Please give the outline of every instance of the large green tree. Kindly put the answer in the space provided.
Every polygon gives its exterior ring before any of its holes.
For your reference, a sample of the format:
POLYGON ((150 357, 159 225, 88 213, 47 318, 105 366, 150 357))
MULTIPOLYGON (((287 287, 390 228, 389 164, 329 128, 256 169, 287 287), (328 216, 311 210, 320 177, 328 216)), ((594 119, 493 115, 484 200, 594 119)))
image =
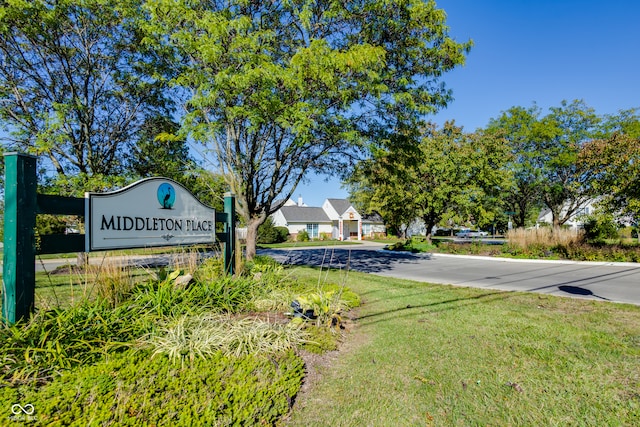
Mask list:
POLYGON ((349 181, 351 193, 356 199, 367 199, 369 208, 379 211, 385 219, 393 218, 397 209, 402 209, 401 220, 407 222, 419 218, 425 223, 427 238, 431 238, 431 230, 448 214, 454 214, 462 218, 471 219, 476 223, 490 223, 494 219, 496 204, 488 202, 495 198, 495 189, 504 186, 509 175, 504 166, 507 152, 505 143, 499 138, 481 133, 468 134, 452 122, 448 122, 439 130, 433 124, 422 128, 417 135, 410 136, 413 131, 399 136, 400 139, 417 137, 416 144, 398 143, 376 150, 371 158, 363 161, 358 165, 357 172, 349 181))
POLYGON ((593 170, 581 168, 578 159, 579 154, 585 144, 595 136, 602 118, 597 116, 594 109, 588 106, 582 100, 576 100, 570 103, 564 100, 559 107, 552 107, 549 114, 542 119, 538 137, 535 141, 537 145, 534 165, 539 169, 541 176, 541 183, 542 199, 547 208, 552 212, 553 227, 559 227, 570 219, 593 198, 593 183, 595 178, 593 170))
POLYGON ((581 169, 590 171, 594 175, 593 192, 599 201, 599 205, 610 213, 619 217, 626 216, 628 220, 637 223, 640 216, 640 118, 637 114, 637 109, 622 111, 617 115, 605 117, 600 137, 588 142, 584 147, 578 159, 581 169))
POLYGON ((513 107, 502 113, 497 119, 491 119, 485 130, 485 132, 497 138, 503 138, 508 145, 509 149, 508 163, 507 167, 512 173, 512 180, 499 190, 499 198, 503 202, 505 211, 512 212, 515 227, 525 227, 532 216, 538 213, 542 203, 541 180, 541 171, 537 166, 537 142, 540 125, 540 109, 535 105, 529 108, 519 107, 513 107))
POLYGON ((0 6, 0 121, 7 133, 3 135, 4 149, 21 151, 41 156, 49 168, 48 175, 70 185, 86 184, 76 190, 99 189, 113 185, 113 177, 122 177, 126 170, 123 157, 131 152, 138 132, 148 118, 167 115, 170 104, 156 77, 162 70, 154 52, 141 45, 142 35, 138 28, 142 15, 141 2, 133 0, 5 0, 0 6), (95 184, 86 182, 95 178, 95 184))
POLYGON ((435 111, 449 101, 450 93, 441 82, 442 74, 463 63, 471 42, 459 43, 449 37, 445 11, 437 8, 434 1, 408 0, 319 1, 301 0, 259 1, 239 0, 222 1, 206 0, 148 0, 146 5, 149 15, 149 41, 171 58, 175 73, 172 83, 188 94, 183 131, 209 148, 210 160, 228 180, 231 189, 238 196, 239 210, 248 225, 246 258, 254 257, 257 227, 281 206, 274 201, 289 199, 297 185, 311 170, 323 173, 344 172, 371 133, 390 117, 411 117, 435 111))
POLYGON ((505 138, 510 148, 510 161, 509 168, 513 174, 511 186, 505 189, 507 203, 516 214, 516 223, 521 226, 525 224, 533 208, 540 203, 551 211, 553 227, 559 227, 573 217, 594 197, 595 172, 578 161, 580 153, 586 143, 605 131, 601 124, 603 119, 582 100, 575 100, 571 102, 562 101, 560 107, 551 107, 548 114, 542 116, 540 109, 535 106, 529 108, 513 107, 505 112, 497 119, 492 119, 487 127, 486 132, 505 138))

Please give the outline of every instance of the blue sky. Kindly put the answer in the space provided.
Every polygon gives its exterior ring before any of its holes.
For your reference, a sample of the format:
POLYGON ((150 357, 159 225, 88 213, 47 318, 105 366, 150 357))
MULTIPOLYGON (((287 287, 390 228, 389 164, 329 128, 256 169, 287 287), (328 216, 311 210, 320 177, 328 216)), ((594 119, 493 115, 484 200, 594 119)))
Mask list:
MULTIPOLYGON (((454 99, 447 108, 431 118, 438 124, 453 120, 470 132, 483 127, 493 118, 513 106, 529 107, 535 103, 546 113, 549 107, 559 106, 562 100, 582 99, 600 115, 616 113, 620 110, 640 107, 640 0, 437 0, 437 5, 447 12, 450 35, 458 41, 473 40, 474 46, 467 58, 466 65, 444 75, 442 79, 453 92, 454 99)), ((293 199, 300 195, 308 206, 320 206, 327 197, 345 198, 347 194, 335 177, 311 177, 310 183, 298 186, 293 199)))

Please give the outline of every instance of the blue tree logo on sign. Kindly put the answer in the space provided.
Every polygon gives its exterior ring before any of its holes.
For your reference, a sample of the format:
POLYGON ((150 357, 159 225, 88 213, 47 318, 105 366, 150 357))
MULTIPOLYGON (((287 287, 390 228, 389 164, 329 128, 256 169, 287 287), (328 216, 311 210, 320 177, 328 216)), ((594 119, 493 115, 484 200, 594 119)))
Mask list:
POLYGON ((157 194, 158 201, 163 209, 172 209, 175 202, 176 196, 175 190, 171 184, 167 183, 163 183, 158 187, 157 194))

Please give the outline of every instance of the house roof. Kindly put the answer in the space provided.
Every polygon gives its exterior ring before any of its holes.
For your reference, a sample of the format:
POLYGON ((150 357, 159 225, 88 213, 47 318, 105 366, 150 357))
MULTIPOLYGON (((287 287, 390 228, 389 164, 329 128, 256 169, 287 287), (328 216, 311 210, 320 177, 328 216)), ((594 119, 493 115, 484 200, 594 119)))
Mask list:
POLYGON ((318 207, 285 206, 283 206, 280 210, 287 222, 331 222, 330 219, 322 208, 318 207))
POLYGON ((340 216, 343 214, 352 206, 348 199, 328 199, 327 200, 332 206, 335 210, 340 216))
POLYGON ((374 212, 370 214, 365 214, 361 216, 362 218, 362 222, 365 223, 384 223, 383 219, 380 214, 376 213, 378 212, 374 212))

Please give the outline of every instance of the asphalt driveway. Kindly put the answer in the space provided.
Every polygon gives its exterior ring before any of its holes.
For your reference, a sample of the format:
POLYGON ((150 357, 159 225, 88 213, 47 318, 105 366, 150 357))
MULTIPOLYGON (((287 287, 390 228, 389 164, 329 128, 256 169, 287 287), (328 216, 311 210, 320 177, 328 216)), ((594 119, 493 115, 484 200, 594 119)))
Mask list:
POLYGON ((350 269, 367 273, 426 282, 512 291, 523 291, 640 305, 640 264, 634 263, 579 262, 567 261, 525 260, 440 254, 419 254, 385 251, 380 244, 368 242, 357 246, 338 246, 322 248, 278 249, 262 249, 258 253, 272 256, 280 262, 292 265, 307 265, 327 268, 350 269))

